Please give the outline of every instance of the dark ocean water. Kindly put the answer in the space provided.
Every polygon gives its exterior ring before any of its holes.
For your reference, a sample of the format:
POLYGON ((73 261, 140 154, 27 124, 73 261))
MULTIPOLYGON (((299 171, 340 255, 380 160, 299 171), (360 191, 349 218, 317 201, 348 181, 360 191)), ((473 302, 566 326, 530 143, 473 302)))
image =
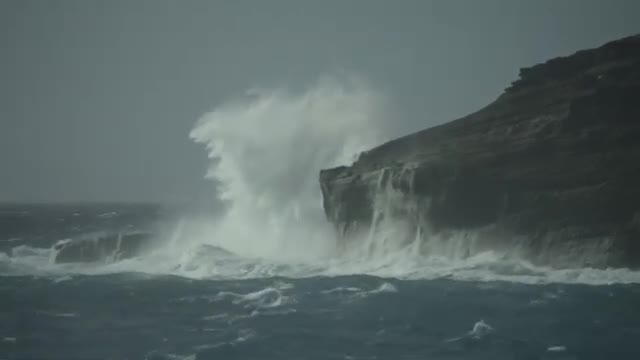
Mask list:
POLYGON ((5 253, 0 272, 0 359, 497 359, 640 359, 640 284, 593 285, 548 283, 534 285, 503 281, 460 281, 446 278, 405 280, 364 275, 235 279, 187 278, 173 275, 126 272, 94 275, 76 274, 17 273, 12 270, 12 257, 18 256, 14 248, 24 246, 47 249, 58 239, 100 229, 140 228, 161 221, 166 212, 156 207, 128 207, 106 205, 98 207, 3 207, 1 214, 0 251, 5 253))

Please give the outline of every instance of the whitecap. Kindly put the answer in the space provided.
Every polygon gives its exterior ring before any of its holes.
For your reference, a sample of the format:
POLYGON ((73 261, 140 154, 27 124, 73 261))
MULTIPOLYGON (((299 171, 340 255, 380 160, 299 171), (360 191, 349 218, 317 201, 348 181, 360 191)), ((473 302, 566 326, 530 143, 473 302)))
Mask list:
POLYGON ((38 313, 49 316, 53 317, 68 318, 74 318, 80 316, 76 313, 62 313, 47 311, 38 311, 38 313))
POLYGON ((560 345, 554 345, 556 346, 551 346, 547 348, 547 351, 550 352, 563 352, 567 350, 568 349, 564 346, 560 345))
POLYGON ((481 321, 476 322, 473 327, 471 331, 468 334, 474 338, 478 339, 482 338, 491 333, 494 331, 494 328, 492 327, 483 320, 479 320, 481 321))
POLYGON ((243 294, 225 291, 221 292, 217 295, 217 299, 231 298, 234 304, 242 304, 246 307, 252 307, 265 309, 266 308, 272 308, 295 302, 293 298, 282 294, 280 289, 273 287, 266 287, 266 288, 245 294, 243 294))
POLYGON ((216 321, 225 319, 229 318, 229 315, 227 313, 223 313, 221 314, 211 315, 202 317, 203 320, 208 321, 216 321))
POLYGON ((383 293, 393 293, 398 292, 398 289, 393 284, 386 282, 382 284, 377 288, 371 291, 372 294, 383 293))
POLYGON ((321 293, 325 294, 342 293, 347 293, 358 292, 362 291, 362 289, 357 287, 338 287, 330 289, 321 291, 321 293))

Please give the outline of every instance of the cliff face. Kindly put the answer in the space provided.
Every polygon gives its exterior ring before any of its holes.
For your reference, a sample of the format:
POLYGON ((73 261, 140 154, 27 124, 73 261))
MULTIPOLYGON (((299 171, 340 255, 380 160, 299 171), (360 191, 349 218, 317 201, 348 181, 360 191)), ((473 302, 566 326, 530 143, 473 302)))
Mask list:
POLYGON ((455 121, 388 142, 363 154, 352 166, 324 170, 319 173, 326 215, 339 231, 344 248, 364 237, 372 244, 392 244, 397 247, 410 245, 426 255, 430 254, 463 257, 490 250, 551 266, 640 267, 640 34, 521 70, 520 77, 496 101, 477 112, 455 121))

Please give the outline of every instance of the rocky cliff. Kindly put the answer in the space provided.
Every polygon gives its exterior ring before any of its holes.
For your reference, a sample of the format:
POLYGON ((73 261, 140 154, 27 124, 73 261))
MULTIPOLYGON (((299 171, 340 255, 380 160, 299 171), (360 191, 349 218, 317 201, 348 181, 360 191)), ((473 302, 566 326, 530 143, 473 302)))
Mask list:
POLYGON ((364 241, 374 250, 381 251, 410 246, 421 253, 463 258, 486 250, 558 267, 588 266, 601 267, 640 267, 640 34, 520 70, 520 77, 492 104, 466 117, 391 141, 362 154, 352 166, 324 170, 319 173, 326 216, 335 226, 341 238, 341 246, 347 248, 356 241, 364 241))

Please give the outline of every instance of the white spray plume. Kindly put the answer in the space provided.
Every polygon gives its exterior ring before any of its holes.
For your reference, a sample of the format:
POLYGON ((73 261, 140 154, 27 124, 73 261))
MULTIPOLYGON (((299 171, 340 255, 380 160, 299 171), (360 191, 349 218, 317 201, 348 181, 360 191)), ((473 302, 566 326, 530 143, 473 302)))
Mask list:
POLYGON ((207 177, 215 180, 219 187, 220 197, 229 203, 228 212, 210 236, 212 243, 244 255, 261 256, 300 256, 326 254, 335 246, 333 233, 325 219, 322 209, 318 175, 321 169, 353 162, 358 153, 379 143, 385 104, 384 97, 360 81, 349 79, 342 81, 332 78, 324 78, 302 92, 296 93, 284 89, 268 90, 252 90, 243 98, 223 105, 204 115, 190 134, 193 140, 206 145, 212 162, 207 177))

